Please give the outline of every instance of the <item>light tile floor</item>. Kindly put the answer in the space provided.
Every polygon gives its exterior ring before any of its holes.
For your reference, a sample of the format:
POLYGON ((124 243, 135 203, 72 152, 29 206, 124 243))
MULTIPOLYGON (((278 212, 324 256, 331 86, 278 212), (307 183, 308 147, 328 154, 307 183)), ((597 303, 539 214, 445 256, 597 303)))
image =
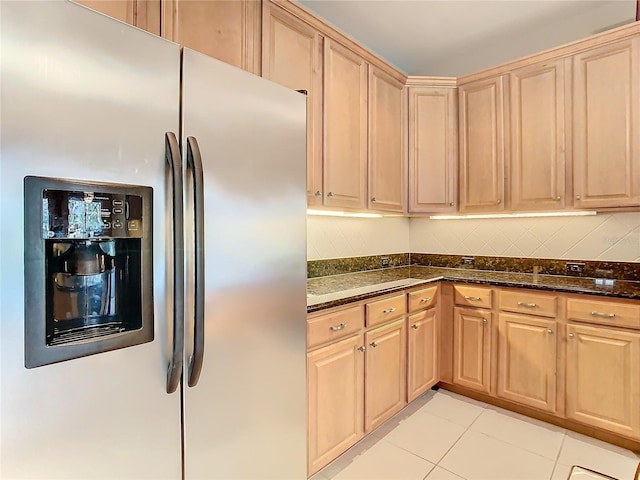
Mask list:
POLYGON ((572 465, 579 465, 621 480, 633 480, 640 458, 631 451, 549 424, 442 390, 429 391, 329 465, 312 477, 311 480, 562 480, 568 479, 572 465))

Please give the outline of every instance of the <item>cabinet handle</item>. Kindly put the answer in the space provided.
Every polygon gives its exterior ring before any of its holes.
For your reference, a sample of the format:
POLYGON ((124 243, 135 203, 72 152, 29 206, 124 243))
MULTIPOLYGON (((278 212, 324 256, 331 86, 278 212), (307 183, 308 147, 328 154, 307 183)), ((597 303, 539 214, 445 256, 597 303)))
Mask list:
POLYGON ((338 331, 343 329, 347 327, 347 323, 345 323, 343 322, 338 325, 332 326, 329 328, 333 331, 338 331))
POLYGON ((334 196, 333 192, 330 191, 327 195, 328 197, 332 197, 334 196))
POLYGON ((366 348, 364 345, 357 348, 357 350, 361 352, 365 352, 366 348))
POLYGON ((549 334, 553 334, 553 330, 551 329, 547 329, 547 333, 549 334))
POLYGON ((376 197, 372 197, 371 200, 371 202, 377 202, 377 198, 376 197))
POLYGON ((574 338, 574 334, 573 333, 569 333, 568 336, 570 338, 574 338))
POLYGON ((467 300, 474 301, 480 301, 481 299, 480 297, 474 296, 470 296, 466 295, 463 297, 467 300))
POLYGON ((576 195, 576 200, 581 200, 581 195, 576 195))
POLYGON ((615 317, 615 313, 603 313, 605 312, 592 311, 591 314, 593 316, 609 318, 613 318, 615 317))
POLYGON ((411 327, 412 329, 416 330, 420 327, 416 324, 413 324, 411 327))
POLYGON ((319 190, 318 189, 315 193, 315 196, 321 196, 322 194, 323 193, 319 190))
POLYGON ((536 303, 518 302, 517 305, 520 306, 532 308, 537 307, 537 305, 536 303))
POLYGON ((422 303, 425 303, 431 300, 431 297, 424 297, 420 299, 421 304, 422 303))
POLYGON ((370 343, 370 347, 371 346, 374 348, 378 346, 378 343, 375 341, 374 341, 370 343))
POLYGON ((482 320, 483 324, 487 324, 487 319, 482 318, 484 319, 482 320))
POLYGON ((391 308, 383 310, 383 313, 388 314, 388 313, 392 313, 396 311, 396 308, 395 307, 391 307, 391 308))

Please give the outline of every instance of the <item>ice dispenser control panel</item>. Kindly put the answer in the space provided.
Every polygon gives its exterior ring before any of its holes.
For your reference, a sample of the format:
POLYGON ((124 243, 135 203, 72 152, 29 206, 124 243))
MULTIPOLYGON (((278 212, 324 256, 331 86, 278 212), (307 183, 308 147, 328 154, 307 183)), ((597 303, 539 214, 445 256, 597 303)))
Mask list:
POLYGON ((43 238, 47 239, 68 238, 66 239, 95 238, 142 238, 142 197, 135 195, 97 192, 50 190, 44 190, 42 200, 43 238))

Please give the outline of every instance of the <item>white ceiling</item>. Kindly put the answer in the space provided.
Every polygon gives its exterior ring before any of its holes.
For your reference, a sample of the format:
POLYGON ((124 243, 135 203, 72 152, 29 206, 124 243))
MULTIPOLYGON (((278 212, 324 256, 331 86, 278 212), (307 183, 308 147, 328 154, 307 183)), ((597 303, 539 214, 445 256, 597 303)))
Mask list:
POLYGON ((406 73, 413 75, 459 76, 588 36, 635 20, 636 0, 297 0, 302 4, 406 73))

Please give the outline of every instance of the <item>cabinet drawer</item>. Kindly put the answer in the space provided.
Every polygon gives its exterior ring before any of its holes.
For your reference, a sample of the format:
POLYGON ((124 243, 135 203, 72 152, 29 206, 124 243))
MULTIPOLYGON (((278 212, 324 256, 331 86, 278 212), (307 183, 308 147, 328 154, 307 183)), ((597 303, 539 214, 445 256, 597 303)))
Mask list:
POLYGON ((502 310, 548 317, 556 317, 558 309, 558 297, 555 295, 551 295, 533 292, 526 290, 511 291, 502 289, 499 293, 499 308, 502 310))
POLYGON ((404 292, 400 294, 377 301, 365 304, 366 314, 366 325, 369 326, 380 324, 399 317, 406 313, 406 301, 404 292))
POLYGON ((480 308, 492 308, 492 290, 491 288, 460 285, 454 285, 455 297, 455 302, 457 305, 480 308))
POLYGON ((409 312, 412 312, 428 308, 436 304, 438 291, 438 286, 432 286, 430 287, 410 292, 408 295, 408 306, 409 312))
POLYGON ((312 347, 336 340, 357 332, 364 327, 364 319, 362 307, 360 304, 359 306, 353 307, 317 317, 308 320, 307 325, 307 349, 312 347))
POLYGON ((610 301, 570 298, 567 301, 567 316, 569 320, 573 320, 585 322, 635 328, 640 328, 640 304, 619 303, 610 301))

